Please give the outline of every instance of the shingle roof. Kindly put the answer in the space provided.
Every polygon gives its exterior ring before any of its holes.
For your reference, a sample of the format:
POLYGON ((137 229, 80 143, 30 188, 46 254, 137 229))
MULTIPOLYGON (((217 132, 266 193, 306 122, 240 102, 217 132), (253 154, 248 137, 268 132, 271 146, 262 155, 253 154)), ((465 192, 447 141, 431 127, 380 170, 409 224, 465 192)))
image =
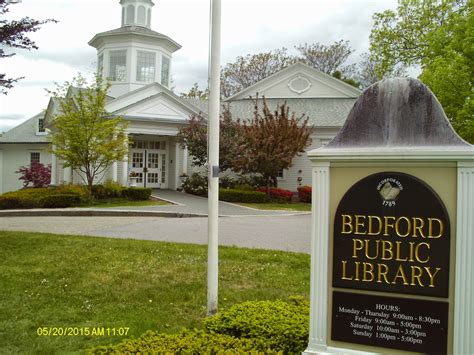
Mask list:
MULTIPOLYGON (((309 99, 267 99, 267 103, 270 109, 276 109, 276 106, 282 104, 286 101, 291 112, 295 112, 297 117, 303 114, 309 117, 309 123, 314 126, 319 127, 342 127, 351 109, 356 101, 356 99, 348 98, 331 99, 323 98, 319 99, 315 98, 309 99)), ((253 118, 254 104, 252 100, 240 100, 230 102, 230 109, 233 117, 242 119, 253 118)), ((207 100, 201 100, 197 99, 185 98, 185 100, 197 107, 203 112, 207 114, 208 108, 207 100)))
POLYGON ((41 112, 19 125, 13 128, 4 134, 0 138, 0 143, 49 143, 49 137, 46 135, 36 135, 37 124, 37 120, 42 117, 44 117, 44 112, 41 112))

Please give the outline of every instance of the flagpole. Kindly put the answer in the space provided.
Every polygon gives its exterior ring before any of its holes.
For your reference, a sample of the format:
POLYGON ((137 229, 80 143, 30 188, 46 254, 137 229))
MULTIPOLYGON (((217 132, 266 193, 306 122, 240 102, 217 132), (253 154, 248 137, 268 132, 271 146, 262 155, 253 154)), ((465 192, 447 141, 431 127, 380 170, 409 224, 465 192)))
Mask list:
POLYGON ((208 140, 208 231, 208 272, 207 313, 211 315, 216 313, 218 308, 218 210, 219 188, 219 124, 220 102, 220 62, 221 0, 211 0, 210 27, 209 91, 208 140))

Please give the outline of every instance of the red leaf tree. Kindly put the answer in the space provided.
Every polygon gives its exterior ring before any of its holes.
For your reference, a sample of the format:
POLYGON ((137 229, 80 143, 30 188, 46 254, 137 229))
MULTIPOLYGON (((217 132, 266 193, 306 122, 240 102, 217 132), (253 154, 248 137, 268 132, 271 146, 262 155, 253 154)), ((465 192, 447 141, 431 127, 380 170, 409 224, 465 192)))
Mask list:
POLYGON ((51 165, 46 166, 40 163, 32 163, 30 167, 22 166, 15 172, 22 175, 18 180, 23 180, 23 187, 26 188, 30 186, 30 183, 33 188, 39 188, 46 187, 50 184, 51 178, 51 165))

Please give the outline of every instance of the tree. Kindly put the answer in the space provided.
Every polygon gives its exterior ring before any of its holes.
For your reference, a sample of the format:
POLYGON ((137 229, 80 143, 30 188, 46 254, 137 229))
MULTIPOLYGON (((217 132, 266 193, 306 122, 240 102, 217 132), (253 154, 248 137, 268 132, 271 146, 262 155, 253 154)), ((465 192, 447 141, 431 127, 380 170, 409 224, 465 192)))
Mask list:
POLYGON ((221 71, 221 95, 224 97, 229 97, 246 88, 277 72, 295 62, 295 57, 287 54, 287 48, 283 48, 252 55, 249 54, 244 57, 240 56, 236 58, 235 62, 226 64, 221 71))
MULTIPOLYGON (((187 147, 192 157, 193 164, 197 166, 206 166, 207 162, 207 120, 201 116, 190 116, 189 124, 179 129, 177 139, 183 146, 187 147)), ((232 117, 228 106, 223 109, 220 119, 220 132, 219 155, 219 166, 222 171, 233 168, 233 162, 237 150, 238 142, 238 136, 240 132, 240 120, 233 121, 232 117)))
POLYGON ((374 15, 374 26, 370 35, 372 56, 377 64, 376 72, 379 76, 399 65, 418 65, 422 71, 420 77, 436 95, 444 108, 447 115, 460 135, 469 141, 474 143, 474 113, 473 109, 474 55, 472 43, 474 32, 474 21, 473 14, 474 0, 400 0, 396 11, 388 10, 374 15))
POLYGON ((329 45, 324 45, 317 42, 311 44, 305 43, 294 47, 301 53, 301 60, 310 66, 330 75, 338 71, 342 74, 350 73, 354 69, 350 66, 343 66, 343 65, 353 51, 350 47, 348 41, 341 40, 329 45))
POLYGON ((394 67, 386 69, 389 71, 381 73, 377 73, 377 68, 378 64, 373 57, 370 53, 363 53, 361 56, 361 60, 358 64, 358 68, 357 73, 355 76, 358 82, 361 89, 365 89, 371 85, 377 82, 386 78, 393 77, 402 77, 407 75, 406 68, 403 64, 398 65, 394 67))
POLYGON ((51 165, 46 166, 40 163, 32 163, 31 166, 22 166, 15 172, 21 175, 19 180, 23 180, 23 187, 26 188, 31 184, 33 188, 41 188, 46 187, 50 184, 51 178, 51 165))
POLYGON ((201 90, 199 87, 198 83, 194 83, 191 89, 186 93, 182 93, 181 92, 180 97, 187 98, 193 98, 203 100, 207 100, 209 95, 209 90, 208 88, 201 90))
POLYGON ((290 115, 289 106, 285 103, 280 106, 279 105, 273 113, 268 107, 265 98, 263 98, 263 106, 261 112, 259 106, 258 96, 255 102, 255 108, 253 120, 247 121, 243 121, 238 151, 234 161, 234 170, 239 171, 245 174, 252 173, 262 174, 267 183, 267 194, 269 198, 271 184, 277 186, 277 177, 279 170, 291 168, 293 158, 304 152, 306 147, 311 143, 310 135, 312 128, 308 124, 308 118, 303 115, 297 118, 294 112, 290 115))
POLYGON ((126 123, 121 117, 111 117, 105 109, 107 92, 111 84, 104 82, 98 74, 93 84, 88 84, 86 80, 80 76, 71 82, 58 87, 52 94, 59 101, 60 113, 53 119, 51 133, 52 152, 64 162, 64 167, 69 167, 82 173, 81 177, 89 189, 91 195, 93 182, 111 166, 113 162, 123 160, 128 150, 127 137, 125 133, 126 123))
MULTIPOLYGON (((0 58, 12 57, 16 53, 5 53, 3 47, 8 47, 25 49, 29 50, 38 48, 34 42, 26 36, 27 33, 39 31, 41 25, 51 22, 58 22, 52 19, 42 20, 36 20, 26 17, 19 20, 15 20, 9 21, 3 18, 9 11, 8 7, 10 3, 6 0, 0 0, 0 58)), ((8 90, 12 88, 14 84, 24 77, 14 78, 8 78, 5 73, 0 73, 0 92, 3 94, 7 94, 8 90)))

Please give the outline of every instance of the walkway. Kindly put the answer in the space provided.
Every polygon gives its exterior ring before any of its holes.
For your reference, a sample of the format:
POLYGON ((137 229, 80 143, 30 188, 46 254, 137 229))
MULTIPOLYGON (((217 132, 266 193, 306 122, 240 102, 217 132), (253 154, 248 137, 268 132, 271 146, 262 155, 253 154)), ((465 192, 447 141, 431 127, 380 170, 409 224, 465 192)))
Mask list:
MULTIPOLYGON (((166 190, 154 189, 151 195, 177 204, 173 205, 137 207, 122 207, 112 208, 116 210, 153 211, 183 213, 184 214, 198 214, 207 215, 208 211, 208 199, 206 198, 172 190, 166 190)), ((225 202, 219 201, 219 216, 273 216, 295 214, 301 214, 300 212, 286 211, 275 211, 259 210, 225 202)))

